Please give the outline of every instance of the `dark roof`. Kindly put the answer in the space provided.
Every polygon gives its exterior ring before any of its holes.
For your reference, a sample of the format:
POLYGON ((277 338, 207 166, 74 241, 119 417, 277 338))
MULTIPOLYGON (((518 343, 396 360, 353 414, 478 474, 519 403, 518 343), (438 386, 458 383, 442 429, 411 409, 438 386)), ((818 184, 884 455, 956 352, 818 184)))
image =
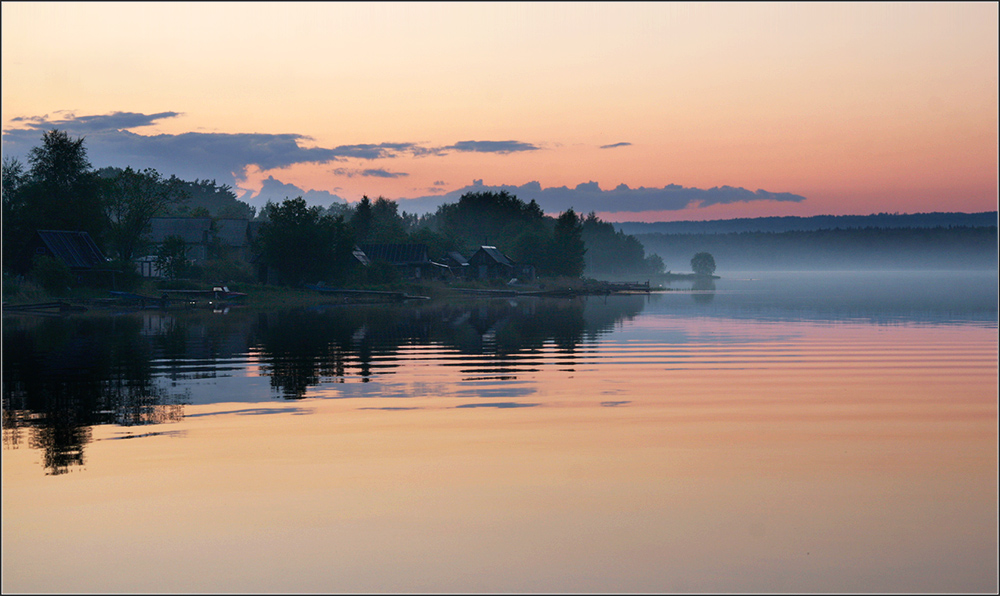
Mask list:
POLYGON ((399 265, 425 263, 429 262, 427 247, 425 244, 363 244, 358 246, 368 257, 372 261, 380 260, 399 265))
POLYGON ((246 245, 248 241, 248 219, 224 218, 217 219, 216 235, 222 245, 226 246, 241 247, 246 245))
MULTIPOLYGON (((169 236, 180 236, 187 244, 201 244, 211 240, 212 218, 206 217, 156 217, 151 219, 150 240, 155 243, 161 243, 169 236)), ((221 218, 216 220, 215 235, 222 245, 240 247, 245 246, 248 241, 248 231, 249 221, 245 219, 231 218, 221 218)))
POLYGON ((47 248, 54 256, 62 261, 71 269, 103 269, 108 267, 107 260, 96 244, 87 232, 75 231, 38 230, 38 235, 47 248))
POLYGON ((169 236, 177 236, 183 239, 187 244, 199 244, 205 242, 211 225, 211 218, 205 217, 156 217, 151 219, 151 227, 150 240, 155 243, 161 243, 169 236))
POLYGON ((456 263, 460 265, 467 265, 468 263, 467 259, 460 253, 456 251, 451 251, 446 254, 446 259, 451 259, 456 263))
POLYGON ((482 252, 498 263, 508 266, 513 267, 514 263, 494 246, 481 246, 478 252, 482 252))

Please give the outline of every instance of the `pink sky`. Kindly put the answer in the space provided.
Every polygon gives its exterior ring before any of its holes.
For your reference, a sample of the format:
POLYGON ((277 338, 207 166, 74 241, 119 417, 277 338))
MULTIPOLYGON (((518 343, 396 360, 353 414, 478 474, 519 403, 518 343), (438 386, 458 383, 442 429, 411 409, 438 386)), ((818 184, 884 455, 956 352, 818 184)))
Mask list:
MULTIPOLYGON (((997 208, 997 128, 998 12, 996 3, 817 3, 737 4, 642 3, 468 4, 320 3, 3 3, 3 155, 21 158, 51 126, 86 137, 93 165, 155 167, 163 173, 230 183, 252 204, 302 193, 315 203, 383 196, 399 200, 458 192, 480 179, 486 187, 537 183, 542 190, 596 181, 603 192, 618 187, 658 189, 671 185, 704 190, 727 186, 799 197, 774 201, 766 195, 720 204, 697 200, 635 209, 627 192, 585 202, 609 220, 667 220, 790 215, 992 210, 997 208)), ((574 206, 568 195, 543 205, 548 212, 574 206)))

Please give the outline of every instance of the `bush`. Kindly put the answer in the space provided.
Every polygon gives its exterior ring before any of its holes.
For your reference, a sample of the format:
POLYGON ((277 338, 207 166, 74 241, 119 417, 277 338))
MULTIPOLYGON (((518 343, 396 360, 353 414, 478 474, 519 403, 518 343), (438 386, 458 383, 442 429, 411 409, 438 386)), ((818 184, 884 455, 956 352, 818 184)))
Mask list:
POLYGON ((116 259, 110 263, 111 268, 117 271, 114 278, 114 285, 117 290, 133 291, 141 285, 144 279, 139 272, 133 262, 116 259))
POLYGON ((206 262, 200 266, 199 278, 204 281, 216 284, 226 284, 231 285, 237 283, 251 283, 255 280, 254 272, 248 264, 239 261, 231 260, 212 260, 206 262))
POLYGON ((41 255, 34 258, 30 276, 48 292, 55 295, 61 295, 69 290, 74 281, 74 277, 68 267, 61 261, 46 255, 41 255))

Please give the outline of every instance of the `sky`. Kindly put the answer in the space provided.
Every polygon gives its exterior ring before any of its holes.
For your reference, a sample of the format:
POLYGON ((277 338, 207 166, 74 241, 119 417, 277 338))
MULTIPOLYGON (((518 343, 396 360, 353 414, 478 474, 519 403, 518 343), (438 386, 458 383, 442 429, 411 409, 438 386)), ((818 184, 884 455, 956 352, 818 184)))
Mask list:
POLYGON ((187 180, 215 180, 255 207, 299 195, 316 206, 385 196, 410 213, 425 213, 472 190, 508 189, 525 201, 535 199, 546 213, 594 212, 607 221, 674 221, 766 216, 996 210, 998 194, 998 3, 941 3, 370 3, 2 2, 2 156, 22 161, 53 127, 84 139, 92 166, 149 168, 187 180))

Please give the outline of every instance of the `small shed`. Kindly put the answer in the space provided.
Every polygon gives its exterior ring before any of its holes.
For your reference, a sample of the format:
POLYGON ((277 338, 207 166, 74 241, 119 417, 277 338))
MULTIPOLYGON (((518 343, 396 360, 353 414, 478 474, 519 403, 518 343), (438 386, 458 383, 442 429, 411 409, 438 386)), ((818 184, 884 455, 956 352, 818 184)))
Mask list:
POLYGON ((515 263, 495 247, 483 245, 467 260, 473 276, 479 279, 509 279, 515 277, 515 263))
POLYGON ((46 255, 62 262, 73 272, 92 271, 104 271, 109 269, 108 261, 99 248, 88 233, 83 231, 38 230, 30 247, 31 255, 46 255))
POLYGON ((470 267, 467 259, 457 251, 450 251, 441 259, 441 263, 447 267, 455 277, 466 278, 471 274, 469 273, 470 267))

